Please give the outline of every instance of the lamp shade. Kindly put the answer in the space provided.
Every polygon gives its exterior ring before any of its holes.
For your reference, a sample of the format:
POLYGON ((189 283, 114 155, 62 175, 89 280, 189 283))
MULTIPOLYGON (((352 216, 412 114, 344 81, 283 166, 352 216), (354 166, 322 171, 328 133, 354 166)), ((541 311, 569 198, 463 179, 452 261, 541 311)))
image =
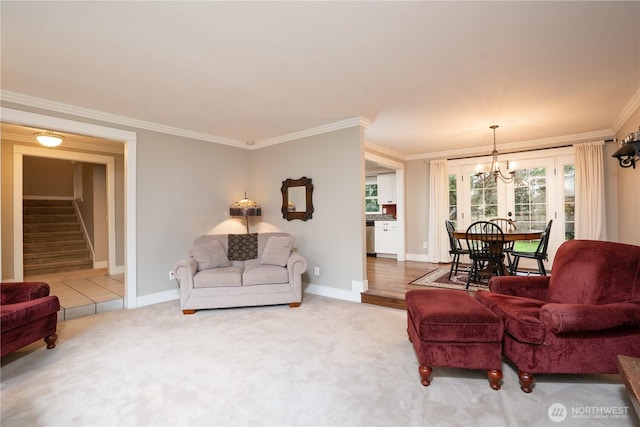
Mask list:
POLYGON ((230 216, 242 216, 246 217, 251 216, 261 216, 261 207, 256 202, 251 200, 247 198, 246 193, 244 198, 230 205, 230 216))

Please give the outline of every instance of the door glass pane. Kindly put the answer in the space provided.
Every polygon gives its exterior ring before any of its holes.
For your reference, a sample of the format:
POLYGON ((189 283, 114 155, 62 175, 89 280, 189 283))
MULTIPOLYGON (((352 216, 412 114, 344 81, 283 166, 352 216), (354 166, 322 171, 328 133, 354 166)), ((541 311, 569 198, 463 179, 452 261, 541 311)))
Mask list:
POLYGON ((575 221, 575 165, 564 165, 564 201, 565 223, 565 240, 570 240, 574 239, 575 221))
POLYGON ((544 230, 546 225, 547 211, 547 188, 546 167, 534 167, 536 168, 520 169, 516 170, 516 179, 514 185, 514 208, 515 218, 518 228, 527 229, 544 230))
POLYGON ((498 216, 497 189, 495 181, 491 180, 487 183, 474 174, 469 175, 470 183, 470 206, 471 222, 482 220, 486 218, 493 218, 498 216))
POLYGON ((453 222, 455 228, 457 225, 457 175, 453 174, 449 176, 449 220, 453 222))

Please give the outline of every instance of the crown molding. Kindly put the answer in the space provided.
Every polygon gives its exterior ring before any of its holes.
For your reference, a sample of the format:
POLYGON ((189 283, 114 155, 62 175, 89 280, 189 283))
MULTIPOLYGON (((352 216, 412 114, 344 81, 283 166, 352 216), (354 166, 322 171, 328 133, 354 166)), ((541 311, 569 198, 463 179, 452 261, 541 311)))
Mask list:
POLYGON ((200 140, 237 147, 244 148, 245 142, 222 137, 188 130, 136 119, 72 105, 3 90, 0 94, 3 101, 10 102, 26 106, 48 110, 60 113, 68 114, 88 119, 98 120, 120 125, 137 128, 178 136, 200 140))
MULTIPOLYGON (((497 146, 498 151, 503 154, 541 149, 556 148, 579 143, 610 139, 615 136, 614 132, 608 129, 590 132, 541 139, 521 141, 498 145, 497 146)), ((489 146, 477 147, 455 150, 450 150, 407 156, 405 160, 422 160, 445 159, 452 159, 490 155, 493 145, 489 146)))
POLYGON ((249 149, 257 149, 307 137, 309 137, 352 127, 359 126, 366 128, 371 124, 371 121, 363 117, 355 117, 300 131, 288 134, 277 137, 256 141, 255 145, 249 149))
POLYGON ((403 154, 393 150, 376 144, 365 140, 365 151, 381 154, 392 158, 394 160, 398 161, 402 161, 406 160, 406 156, 403 154))
POLYGON ((8 102, 19 104, 25 106, 44 109, 60 113, 68 114, 84 118, 96 120, 178 136, 246 149, 252 150, 293 140, 356 126, 367 128, 372 122, 364 117, 355 117, 309 129, 280 136, 249 143, 242 141, 204 133, 196 132, 180 128, 173 127, 90 109, 4 90, 0 94, 2 100, 8 102))
POLYGON ((618 133, 625 123, 630 119, 632 115, 640 106, 640 89, 639 87, 630 100, 620 114, 617 119, 613 124, 612 129, 614 133, 618 133))
MULTIPOLYGON (((66 137, 61 145, 54 148, 59 148, 63 149, 70 148, 88 151, 96 151, 102 153, 124 155, 124 145, 122 144, 115 145, 102 143, 98 140, 88 143, 78 141, 74 141, 66 137)), ((3 133, 1 139, 28 144, 29 146, 42 147, 39 143, 34 141, 34 137, 15 133, 3 133)))

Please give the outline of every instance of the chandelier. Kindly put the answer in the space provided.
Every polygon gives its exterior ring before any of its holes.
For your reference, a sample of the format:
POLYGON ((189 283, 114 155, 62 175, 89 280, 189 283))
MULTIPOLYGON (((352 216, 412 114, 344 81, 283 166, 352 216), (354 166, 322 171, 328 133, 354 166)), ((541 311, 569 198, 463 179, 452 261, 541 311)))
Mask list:
POLYGON ((479 172, 473 174, 486 186, 497 183, 498 178, 505 183, 512 183, 515 179, 515 170, 511 170, 510 167, 509 161, 506 162, 506 174, 500 169, 500 165, 498 161, 498 154, 496 146, 496 141, 495 132, 499 125, 493 125, 489 127, 493 130, 493 146, 491 166, 489 172, 481 172, 481 164, 475 169, 479 172))
POLYGON ((633 167, 635 170, 636 162, 640 162, 640 129, 636 132, 632 132, 624 139, 620 143, 620 148, 611 156, 617 158, 621 167, 626 168, 633 167))

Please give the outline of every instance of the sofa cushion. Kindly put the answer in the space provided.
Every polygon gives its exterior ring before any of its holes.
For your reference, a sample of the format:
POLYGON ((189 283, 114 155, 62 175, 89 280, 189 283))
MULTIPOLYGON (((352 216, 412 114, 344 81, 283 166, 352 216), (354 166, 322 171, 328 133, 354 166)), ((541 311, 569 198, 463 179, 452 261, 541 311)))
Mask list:
POLYGON ((512 336, 517 340, 521 342, 533 344, 542 344, 545 339, 547 331, 545 326, 539 318, 540 309, 546 302, 531 298, 512 296, 494 293, 481 290, 476 292, 476 299, 499 317, 502 321, 504 325, 504 332, 512 336))
POLYGON ((585 240, 571 240, 563 243, 558 250, 554 259, 547 301, 553 303, 584 304, 606 304, 622 302, 640 302, 640 246, 603 241, 585 240))
POLYGON ((189 254, 194 257, 198 264, 198 270, 202 271, 210 269, 229 266, 230 263, 226 253, 221 243, 216 240, 214 240, 208 243, 192 247, 189 251, 189 254))
POLYGON ((235 261, 242 261, 254 259, 258 257, 258 233, 253 233, 249 234, 228 234, 228 259, 235 261))
POLYGON ((274 284, 287 283, 289 282, 288 271, 286 268, 273 265, 258 265, 256 266, 250 266, 246 267, 242 275, 242 283, 246 286, 251 285, 274 284))
POLYGON ((194 276, 193 281, 194 288, 221 287, 238 286, 242 286, 242 276, 243 268, 236 266, 230 266, 200 271, 194 276))
POLYGON ((2 305, 0 308, 0 327, 3 333, 10 329, 21 326, 56 312, 60 309, 59 301, 57 296, 48 296, 38 299, 12 304, 2 305))
POLYGON ((292 250, 294 242, 294 236, 271 236, 267 241, 260 260, 261 264, 282 266, 286 266, 292 250))

